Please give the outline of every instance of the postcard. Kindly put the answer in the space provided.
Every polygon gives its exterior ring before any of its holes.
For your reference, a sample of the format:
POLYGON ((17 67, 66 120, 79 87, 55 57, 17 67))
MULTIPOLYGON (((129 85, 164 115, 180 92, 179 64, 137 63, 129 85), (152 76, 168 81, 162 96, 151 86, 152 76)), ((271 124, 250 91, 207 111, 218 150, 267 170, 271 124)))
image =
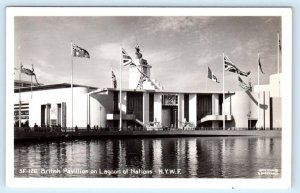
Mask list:
POLYGON ((134 188, 285 188, 291 187, 292 79, 292 12, 290 8, 246 8, 154 7, 7 7, 6 48, 7 57, 6 62, 6 173, 7 185, 13 187, 65 187, 134 188))

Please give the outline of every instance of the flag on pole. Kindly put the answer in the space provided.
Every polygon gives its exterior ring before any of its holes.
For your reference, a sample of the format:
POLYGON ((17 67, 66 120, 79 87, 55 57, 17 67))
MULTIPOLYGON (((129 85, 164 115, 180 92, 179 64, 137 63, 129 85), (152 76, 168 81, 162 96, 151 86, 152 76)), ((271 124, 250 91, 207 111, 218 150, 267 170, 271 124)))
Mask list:
POLYGON ((21 73, 25 74, 29 76, 34 76, 36 81, 37 85, 40 85, 38 81, 37 80, 36 74, 34 72, 33 63, 32 66, 32 70, 28 69, 29 68, 24 68, 22 64, 21 67, 21 73))
POLYGON ((258 62, 260 69, 262 73, 263 75, 264 73, 262 69, 260 58, 259 56, 258 62))
POLYGON ((90 58, 90 55, 87 50, 84 49, 72 43, 72 55, 73 57, 77 57, 90 58))
POLYGON ((208 68, 208 78, 211 79, 211 80, 217 82, 215 83, 219 83, 216 76, 215 76, 209 67, 208 68))
POLYGON ((237 68, 225 54, 223 59, 224 61, 225 69, 223 70, 239 74, 240 75, 246 76, 246 78, 249 74, 250 76, 250 71, 246 72, 244 72, 237 68))
POLYGON ((27 68, 24 68, 22 64, 21 67, 21 73, 25 74, 29 76, 34 76, 35 75, 34 70, 31 70, 27 68))
POLYGON ((122 48, 122 57, 123 65, 125 66, 133 64, 132 58, 128 55, 126 51, 122 48))
POLYGON ((281 52, 281 42, 279 38, 278 43, 279 49, 281 52))
POLYGON ((114 88, 117 88, 117 82, 116 77, 112 69, 112 80, 114 88))
POLYGON ((250 85, 249 86, 239 77, 241 76, 238 76, 238 80, 239 84, 240 87, 247 91, 250 90, 251 92, 252 89, 250 85))

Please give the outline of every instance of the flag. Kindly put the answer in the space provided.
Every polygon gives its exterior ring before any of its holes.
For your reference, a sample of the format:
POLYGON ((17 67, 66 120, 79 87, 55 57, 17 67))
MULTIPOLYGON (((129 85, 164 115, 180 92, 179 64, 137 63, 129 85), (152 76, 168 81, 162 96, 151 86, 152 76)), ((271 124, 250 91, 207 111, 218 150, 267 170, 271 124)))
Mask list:
POLYGON ((87 51, 84 49, 72 43, 72 55, 73 57, 77 57, 90 58, 90 56, 88 52, 89 51, 87 51))
POLYGON ((238 76, 238 80, 239 84, 240 87, 247 91, 250 90, 251 91, 252 90, 251 86, 249 86, 239 77, 241 76, 238 76))
POLYGON ((32 70, 28 69, 29 68, 24 68, 22 64, 21 67, 21 73, 25 74, 29 76, 34 76, 36 81, 37 85, 40 85, 37 80, 36 74, 34 72, 33 63, 32 65, 32 70))
POLYGON ((235 73, 237 72, 237 68, 230 60, 225 54, 224 56, 224 61, 225 67, 225 71, 229 71, 235 73))
POLYGON ((122 57, 123 65, 125 66, 133 64, 132 59, 122 47, 122 57))
POLYGON ((114 88, 117 88, 117 82, 116 77, 113 71, 112 72, 112 80, 114 88))
POLYGON ((281 42, 279 38, 278 47, 279 45, 279 49, 281 52, 281 42))
POLYGON ((219 83, 216 76, 215 76, 209 67, 208 68, 208 78, 211 79, 211 80, 216 82, 219 83))
POLYGON ((240 75, 246 76, 246 78, 249 74, 250 76, 250 71, 246 72, 244 72, 237 68, 230 60, 226 55, 224 55, 224 59, 225 71, 227 71, 239 74, 240 75))
POLYGON ((262 69, 260 58, 259 56, 258 62, 260 69, 262 73, 263 75, 264 73, 262 69))
POLYGON ((31 76, 34 76, 35 75, 34 70, 31 70, 23 67, 23 65, 21 65, 21 73, 31 76))

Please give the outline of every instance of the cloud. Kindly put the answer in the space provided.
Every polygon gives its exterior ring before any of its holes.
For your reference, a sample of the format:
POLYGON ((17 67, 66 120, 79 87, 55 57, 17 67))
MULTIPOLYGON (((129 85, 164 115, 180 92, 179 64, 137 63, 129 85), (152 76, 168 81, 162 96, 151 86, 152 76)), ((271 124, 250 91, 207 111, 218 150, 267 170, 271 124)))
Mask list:
POLYGON ((221 58, 221 57, 220 53, 218 56, 218 54, 206 51, 203 51, 205 52, 201 52, 203 53, 199 55, 199 59, 198 60, 197 65, 201 66, 206 65, 204 66, 208 65, 209 66, 214 65, 215 60, 219 58, 221 58))
POLYGON ((165 63, 173 60, 180 56, 182 54, 175 52, 176 51, 170 49, 166 50, 165 49, 163 50, 150 51, 149 54, 148 52, 146 58, 151 66, 151 64, 165 63))
POLYGON ((204 27, 211 19, 211 17, 195 17, 189 16, 191 17, 153 17, 145 21, 146 26, 144 26, 144 29, 150 33, 163 32, 173 31, 174 32, 183 32, 189 30, 196 25, 199 29, 200 28, 204 27))
POLYGON ((104 43, 97 46, 96 47, 94 52, 95 56, 96 56, 103 60, 115 62, 120 60, 120 46, 122 43, 122 46, 131 57, 133 57, 133 49, 132 49, 135 45, 135 36, 130 36, 125 38, 127 39, 119 40, 119 42, 114 42, 104 43))
POLYGON ((43 59, 35 58, 34 58, 32 62, 35 68, 35 66, 40 66, 44 68, 55 68, 55 66, 51 64, 50 64, 44 60, 43 59))
POLYGON ((120 45, 116 43, 105 43, 107 44, 102 44, 96 47, 95 51, 97 56, 101 58, 102 59, 110 61, 119 61, 120 57, 120 45))
POLYGON ((49 71, 45 71, 42 69, 37 67, 36 69, 35 67, 35 72, 37 77, 37 81, 38 79, 39 83, 44 84, 60 83, 69 82, 71 78, 63 76, 55 75, 52 73, 47 72, 49 71))

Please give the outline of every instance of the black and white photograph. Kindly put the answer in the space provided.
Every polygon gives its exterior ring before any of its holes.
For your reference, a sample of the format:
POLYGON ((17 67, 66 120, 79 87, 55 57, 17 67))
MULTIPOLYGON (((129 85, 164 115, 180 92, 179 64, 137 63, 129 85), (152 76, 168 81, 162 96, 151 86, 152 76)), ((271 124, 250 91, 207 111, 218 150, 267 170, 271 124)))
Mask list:
POLYGON ((84 179, 110 180, 113 185, 115 180, 156 179, 166 179, 173 183, 175 179, 202 183, 207 180, 213 185, 220 180, 256 180, 262 186, 267 185, 290 186, 291 135, 291 26, 291 10, 286 8, 266 8, 262 9, 250 8, 134 8, 49 8, 12 7, 7 9, 7 97, 7 165, 6 175, 13 186, 13 180, 20 182, 54 179, 63 182, 63 180, 84 179))

